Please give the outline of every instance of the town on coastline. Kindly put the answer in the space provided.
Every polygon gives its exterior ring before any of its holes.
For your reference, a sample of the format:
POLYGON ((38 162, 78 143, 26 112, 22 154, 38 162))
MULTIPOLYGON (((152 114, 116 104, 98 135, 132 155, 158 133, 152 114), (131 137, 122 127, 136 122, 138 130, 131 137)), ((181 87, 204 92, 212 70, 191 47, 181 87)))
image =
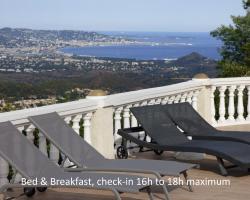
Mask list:
POLYGON ((0 92, 0 110, 5 111, 11 109, 17 109, 50 104, 83 98, 87 95, 90 90, 101 87, 111 93, 121 92, 156 86, 164 85, 177 82, 191 78, 196 72, 205 71, 212 77, 217 75, 217 61, 205 57, 195 52, 175 60, 142 60, 119 58, 109 58, 87 57, 64 53, 60 49, 67 47, 100 46, 123 45, 159 45, 159 43, 137 41, 119 36, 112 36, 94 32, 74 31, 38 30, 24 29, 2 28, 0 31, 0 85, 3 86, 0 92))

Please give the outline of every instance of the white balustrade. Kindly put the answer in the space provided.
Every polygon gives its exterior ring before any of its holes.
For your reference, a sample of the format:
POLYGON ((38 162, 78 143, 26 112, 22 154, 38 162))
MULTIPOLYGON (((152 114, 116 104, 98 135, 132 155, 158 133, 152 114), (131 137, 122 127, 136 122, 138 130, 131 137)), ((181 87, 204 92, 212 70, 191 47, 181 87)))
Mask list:
POLYGON ((83 118, 84 121, 83 125, 84 123, 84 140, 90 144, 91 144, 91 121, 92 113, 88 113, 86 114, 85 114, 83 118))
MULTIPOLYGON (((135 117, 132 113, 131 111, 130 115, 131 113, 131 127, 137 127, 138 125, 137 119, 135 117)), ((138 107, 139 105, 139 103, 137 103, 132 106, 134 107, 138 107)))
MULTIPOLYGON (((96 115, 97 111, 100 113, 103 109, 108 116, 110 120, 106 120, 109 128, 110 133, 113 127, 114 140, 117 145, 121 140, 121 136, 117 134, 118 129, 123 128, 136 127, 140 125, 128 108, 132 107, 160 104, 167 104, 189 102, 196 110, 202 114, 206 112, 203 116, 208 118, 207 120, 215 126, 225 126, 244 123, 249 123, 250 119, 250 77, 242 77, 240 78, 225 78, 199 80, 195 79, 182 83, 166 86, 135 91, 111 95, 105 97, 100 100, 96 99, 87 99, 71 102, 16 111, 4 113, 0 113, 0 122, 10 121, 22 131, 24 125, 28 141, 34 144, 34 126, 30 125, 28 118, 30 116, 44 114, 52 112, 57 112, 65 121, 68 125, 72 120, 72 127, 77 134, 80 134, 80 121, 83 119, 84 139, 89 143, 94 145, 98 143, 90 140, 98 140, 97 134, 98 130, 94 127, 100 119, 98 116, 102 117, 102 114, 96 115), (199 110, 202 106, 198 104, 203 101, 206 103, 210 109, 208 114, 208 109, 199 110), (218 122, 216 122, 215 116, 218 111, 219 117, 218 122), (247 99, 247 104, 244 108, 243 100, 247 99), (247 98, 243 91, 247 88, 247 98), (244 113, 247 113, 247 120, 244 119, 244 113), (237 97, 237 105, 234 104, 237 97), (237 112, 237 119, 234 117, 237 112), (228 118, 225 117, 228 112, 228 118), (217 92, 219 90, 219 96, 217 92), (219 103, 219 108, 217 107, 219 103)), ((7 176, 9 172, 8 163, 1 158, 0 161, 0 183, 8 183, 7 176)), ((38 133, 39 149, 47 156, 47 146, 46 139, 42 133, 38 133)), ((59 150, 51 143, 49 155, 52 160, 57 164, 59 157, 59 150)), ((145 132, 140 132, 139 137, 144 136, 145 132)), ((148 136, 145 140, 149 141, 152 139, 148 136)))
POLYGON ((180 94, 176 96, 174 100, 174 103, 179 103, 179 102, 181 98, 181 94, 180 94))
POLYGON ((212 124, 215 124, 216 123, 215 116, 216 112, 215 114, 215 106, 214 95, 216 88, 217 87, 213 86, 211 88, 210 99, 210 103, 211 115, 212 119, 211 120, 212 124))
POLYGON ((244 111, 243 102, 243 91, 245 87, 244 85, 240 85, 240 87, 239 85, 237 89, 238 91, 238 101, 237 112, 238 114, 237 121, 241 122, 245 120, 243 116, 244 111))
POLYGON ((187 94, 188 93, 185 93, 181 95, 181 99, 180 102, 182 103, 186 102, 187 94))
POLYGON ((246 120, 249 121, 250 121, 250 86, 247 86, 248 102, 247 107, 247 116, 246 120))
POLYGON ((159 98, 155 100, 155 104, 161 104, 162 100, 163 99, 159 98))
POLYGON ((123 128, 130 128, 130 113, 128 112, 130 112, 129 108, 132 106, 129 105, 127 106, 123 109, 123 128))
POLYGON ((226 113, 225 106, 225 94, 226 86, 221 86, 219 89, 220 94, 219 95, 220 99, 219 110, 219 116, 220 114, 219 118, 219 122, 222 123, 225 121, 225 111, 226 113))
POLYGON ((175 96, 171 96, 168 100, 168 104, 173 104, 175 99, 175 96))
POLYGON ((64 118, 64 121, 69 125, 72 119, 72 117, 70 116, 68 116, 64 118))
POLYGON ((192 105, 195 110, 197 110, 197 104, 199 91, 197 89, 193 94, 192 101, 192 105))
POLYGON ((80 125, 79 125, 81 118, 82 120, 82 116, 83 115, 79 114, 75 116, 74 116, 72 120, 73 124, 73 126, 72 127, 77 134, 80 135, 80 125))
POLYGON ((115 125, 114 130, 114 138, 115 142, 121 139, 121 136, 117 134, 118 130, 121 129, 121 118, 122 120, 121 115, 121 113, 123 108, 121 107, 120 107, 115 110, 114 123, 114 127, 115 125))
POLYGON ((144 106, 148 105, 148 102, 146 100, 140 103, 142 104, 139 106, 144 106))
POLYGON ((193 91, 189 92, 187 96, 187 100, 186 101, 191 104, 192 104, 193 91))
POLYGON ((156 103, 155 99, 151 99, 148 103, 148 105, 155 105, 156 103))
POLYGON ((20 126, 16 128, 21 132, 19 133, 23 133, 24 129, 24 126, 20 126))
POLYGON ((164 105, 168 103, 168 101, 169 97, 164 97, 162 101, 161 102, 162 105, 164 105))
POLYGON ((234 116, 235 112, 234 98, 235 94, 236 86, 234 85, 230 86, 229 87, 229 98, 228 113, 228 121, 230 122, 234 122, 235 120, 234 116))
MULTIPOLYGON (((130 109, 131 105, 126 106, 123 110, 123 128, 130 128, 130 109)), ((128 142, 127 144, 129 148, 131 146, 132 145, 128 142)), ((128 151, 129 155, 131 154, 131 151, 128 151)))
POLYGON ((30 125, 29 125, 25 128, 27 140, 28 139, 33 145, 34 141, 34 132, 35 128, 32 124, 30 125))

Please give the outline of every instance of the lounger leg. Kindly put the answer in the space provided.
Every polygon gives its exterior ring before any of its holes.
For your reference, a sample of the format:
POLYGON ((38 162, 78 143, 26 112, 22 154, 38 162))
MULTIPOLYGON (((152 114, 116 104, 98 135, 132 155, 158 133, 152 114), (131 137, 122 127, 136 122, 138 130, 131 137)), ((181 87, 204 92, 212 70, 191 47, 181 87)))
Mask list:
POLYGON ((121 200, 121 199, 120 195, 118 191, 114 189, 110 190, 112 191, 114 195, 116 200, 121 200))
POLYGON ((148 195, 150 200, 154 200, 153 194, 150 187, 148 187, 147 190, 148 195))
POLYGON ((189 183, 188 180, 188 176, 187 171, 184 171, 183 174, 184 177, 187 185, 189 187, 189 191, 192 192, 193 192, 193 188, 192 187, 189 183))
POLYGON ((225 176, 229 175, 228 174, 228 173, 225 167, 223 159, 222 159, 218 157, 217 158, 218 164, 222 175, 225 176))

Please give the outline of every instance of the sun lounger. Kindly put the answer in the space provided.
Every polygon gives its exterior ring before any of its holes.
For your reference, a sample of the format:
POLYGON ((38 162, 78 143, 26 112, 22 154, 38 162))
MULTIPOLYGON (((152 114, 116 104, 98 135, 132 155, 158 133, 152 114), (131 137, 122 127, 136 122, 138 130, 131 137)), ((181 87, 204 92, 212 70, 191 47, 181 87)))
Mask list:
MULTIPOLYGON (((106 159, 82 138, 78 135, 75 132, 69 125, 65 123, 63 119, 56 113, 48 114, 30 117, 29 119, 46 137, 50 141, 65 155, 79 167, 84 167, 97 170, 101 169, 105 171, 119 171, 135 173, 154 174, 160 178, 163 176, 180 176, 180 173, 184 175, 185 179, 187 179, 187 171, 195 166, 194 164, 184 163, 173 161, 166 161, 144 160, 122 160, 106 159)), ((190 185, 188 189, 192 190, 190 185)))
POLYGON ((120 185, 117 186, 113 185, 112 186, 106 185, 98 185, 97 181, 101 179, 110 180, 117 180, 119 179, 123 181, 130 180, 134 181, 135 184, 138 178, 149 178, 145 176, 138 176, 126 174, 111 173, 97 172, 92 170, 84 169, 69 169, 66 171, 58 166, 52 161, 48 158, 34 145, 28 141, 26 137, 16 129, 14 125, 9 122, 4 122, 0 124, 0 156, 4 159, 11 165, 25 178, 31 180, 44 178, 47 180, 51 180, 52 177, 56 180, 68 180, 72 179, 74 180, 78 178, 85 179, 90 179, 94 185, 76 186, 66 186, 61 184, 50 184, 50 181, 48 181, 48 185, 44 186, 39 180, 38 184, 32 185, 27 187, 20 184, 9 184, 5 185, 0 188, 0 192, 5 194, 6 188, 25 187, 25 192, 28 196, 32 196, 35 192, 35 187, 39 187, 38 191, 44 191, 44 188, 49 187, 73 187, 100 190, 109 190, 113 192, 116 199, 120 199, 120 193, 128 192, 131 193, 136 193, 143 190, 147 190, 149 195, 150 199, 154 199, 150 189, 151 184, 141 185, 136 184, 128 185, 124 182, 120 185))
MULTIPOLYGON (((129 140, 143 147, 146 147, 154 150, 161 151, 193 152, 210 154, 211 155, 216 156, 220 169, 221 173, 226 176, 227 172, 227 168, 224 164, 223 159, 229 161, 234 165, 246 169, 250 169, 250 146, 239 142, 227 141, 196 140, 189 140, 177 127, 168 116, 164 110, 164 105, 154 105, 152 106, 147 106, 131 108, 131 111, 138 121, 141 127, 124 129, 119 130, 118 132, 123 138, 123 140, 129 140), (140 140, 132 136, 131 132, 137 132, 139 131, 145 131, 152 139, 155 143, 151 143, 144 141, 140 140)), ((127 142, 123 142, 124 145, 127 142)))
POLYGON ((218 130, 209 124, 206 120, 202 118, 196 110, 188 103, 179 103, 177 104, 169 104, 164 106, 164 108, 168 114, 171 119, 184 131, 186 135, 192 136, 192 137, 195 141, 196 139, 203 140, 223 140, 234 141, 243 143, 250 144, 250 132, 234 131, 224 131, 218 130))

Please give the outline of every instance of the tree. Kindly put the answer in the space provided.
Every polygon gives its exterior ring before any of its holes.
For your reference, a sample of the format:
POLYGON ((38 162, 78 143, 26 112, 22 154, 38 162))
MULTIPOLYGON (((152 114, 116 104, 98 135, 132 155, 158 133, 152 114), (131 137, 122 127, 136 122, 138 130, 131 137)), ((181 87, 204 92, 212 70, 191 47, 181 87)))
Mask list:
MULTIPOLYGON (((250 74, 250 12, 248 11, 245 16, 231 16, 234 25, 227 26, 223 25, 210 33, 212 36, 223 41, 223 45, 220 51, 221 57, 222 55, 222 59, 219 63, 219 66, 222 72, 221 75, 226 77, 231 76, 245 76, 250 74)), ((244 8, 249 10, 250 6, 250 0, 242 2, 244 3, 244 8)))
POLYGON ((243 1, 244 5, 245 10, 246 9, 250 8, 250 0, 245 0, 247 1, 243 1))

